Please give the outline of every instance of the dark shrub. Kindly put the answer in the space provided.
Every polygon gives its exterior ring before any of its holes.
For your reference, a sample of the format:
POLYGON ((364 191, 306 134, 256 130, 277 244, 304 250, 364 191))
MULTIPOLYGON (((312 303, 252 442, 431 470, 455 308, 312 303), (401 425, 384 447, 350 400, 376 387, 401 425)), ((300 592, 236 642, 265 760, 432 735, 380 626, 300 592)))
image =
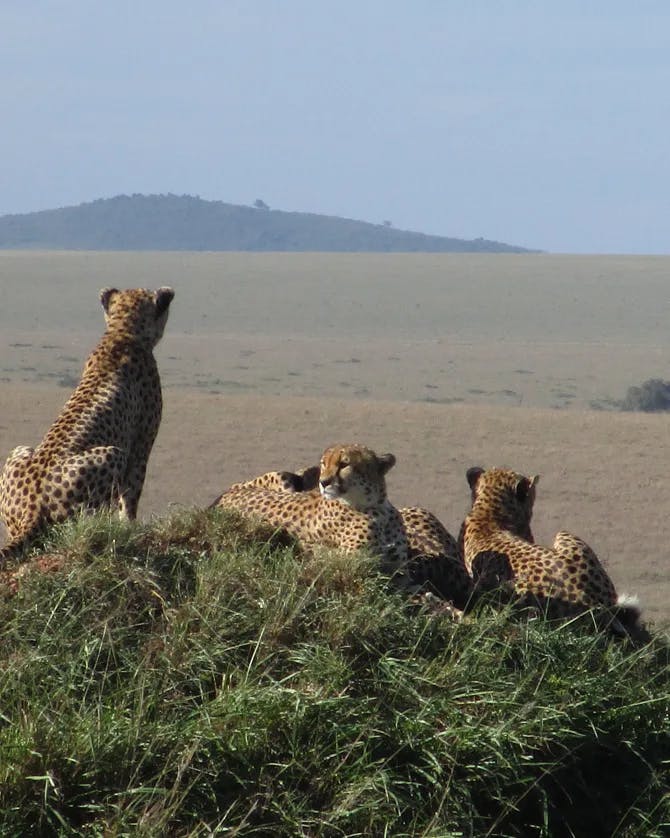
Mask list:
POLYGON ((657 412, 670 410, 670 382, 659 379, 648 379, 640 386, 633 386, 628 389, 626 396, 621 403, 621 410, 632 411, 657 412))

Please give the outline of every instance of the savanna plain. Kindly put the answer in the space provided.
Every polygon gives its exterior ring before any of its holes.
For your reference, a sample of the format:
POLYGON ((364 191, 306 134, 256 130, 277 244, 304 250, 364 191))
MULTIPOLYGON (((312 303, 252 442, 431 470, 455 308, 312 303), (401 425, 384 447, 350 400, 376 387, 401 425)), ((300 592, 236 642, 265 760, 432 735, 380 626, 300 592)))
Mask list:
POLYGON ((667 322, 670 257, 522 255, 439 255, 29 252, 0 251, 0 458, 17 444, 36 444, 62 407, 103 327, 99 288, 171 285, 176 293, 165 335, 156 352, 163 385, 163 421, 151 458, 139 513, 146 519, 179 507, 206 506, 231 483, 275 468, 295 468, 316 462, 323 448, 335 442, 358 441, 398 457, 387 483, 394 504, 428 506, 455 535, 468 506, 467 467, 503 465, 540 477, 533 528, 538 542, 550 543, 557 529, 567 529, 588 540, 603 561, 620 591, 639 595, 646 619, 659 628, 670 623, 667 544, 670 531, 670 419, 664 414, 623 413, 611 407, 632 386, 651 378, 670 378, 670 351, 667 322))

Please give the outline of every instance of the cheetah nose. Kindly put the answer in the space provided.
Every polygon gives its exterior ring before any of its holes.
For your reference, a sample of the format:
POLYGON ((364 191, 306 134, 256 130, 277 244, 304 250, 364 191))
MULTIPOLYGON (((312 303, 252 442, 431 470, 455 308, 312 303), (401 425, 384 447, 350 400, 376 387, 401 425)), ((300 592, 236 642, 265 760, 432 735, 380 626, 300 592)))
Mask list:
POLYGON ((320 484, 322 488, 326 488, 327 486, 331 485, 333 481, 333 477, 327 477, 329 478, 320 479, 320 484))

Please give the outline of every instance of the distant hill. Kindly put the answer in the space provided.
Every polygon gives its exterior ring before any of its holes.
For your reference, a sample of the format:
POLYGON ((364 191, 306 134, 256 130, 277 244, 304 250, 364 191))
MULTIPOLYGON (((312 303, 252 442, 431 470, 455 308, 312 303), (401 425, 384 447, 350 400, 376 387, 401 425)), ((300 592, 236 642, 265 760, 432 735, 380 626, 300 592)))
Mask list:
POLYGON ((122 195, 73 206, 24 214, 0 216, 0 249, 145 250, 398 252, 530 252, 522 248, 480 238, 473 240, 442 237, 395 229, 387 223, 380 225, 338 217, 268 209, 261 200, 259 208, 204 200, 192 196, 135 194, 131 196, 122 195))

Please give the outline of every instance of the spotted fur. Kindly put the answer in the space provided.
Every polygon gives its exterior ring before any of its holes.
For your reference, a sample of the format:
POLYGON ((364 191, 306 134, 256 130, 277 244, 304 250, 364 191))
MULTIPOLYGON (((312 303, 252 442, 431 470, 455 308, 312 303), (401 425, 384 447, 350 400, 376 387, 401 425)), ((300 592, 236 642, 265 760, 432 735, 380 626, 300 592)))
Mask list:
POLYGON ((506 588, 522 603, 539 606, 555 617, 571 617, 591 609, 611 611, 611 627, 617 634, 638 627, 640 611, 628 598, 618 597, 613 583, 592 549, 581 539, 567 532, 558 532, 551 548, 534 544, 530 527, 538 477, 528 477, 507 469, 495 468, 487 470, 477 467, 468 470, 467 477, 472 493, 473 503, 461 530, 462 549, 465 565, 478 589, 506 588))
POLYGON ((19 446, 10 453, 0 477, 0 517, 8 528, 9 540, 3 551, 4 556, 16 552, 46 524, 64 520, 80 509, 93 509, 108 505, 118 505, 121 517, 132 520, 136 517, 149 455, 161 421, 162 403, 160 381, 153 349, 162 336, 174 292, 171 288, 122 290, 107 288, 99 292, 107 327, 98 345, 87 359, 80 382, 38 447, 19 446))
POLYGON ((317 489, 319 481, 319 465, 305 468, 296 472, 284 471, 270 471, 250 480, 232 484, 227 492, 249 489, 267 489, 272 491, 295 492, 304 492, 317 489))

